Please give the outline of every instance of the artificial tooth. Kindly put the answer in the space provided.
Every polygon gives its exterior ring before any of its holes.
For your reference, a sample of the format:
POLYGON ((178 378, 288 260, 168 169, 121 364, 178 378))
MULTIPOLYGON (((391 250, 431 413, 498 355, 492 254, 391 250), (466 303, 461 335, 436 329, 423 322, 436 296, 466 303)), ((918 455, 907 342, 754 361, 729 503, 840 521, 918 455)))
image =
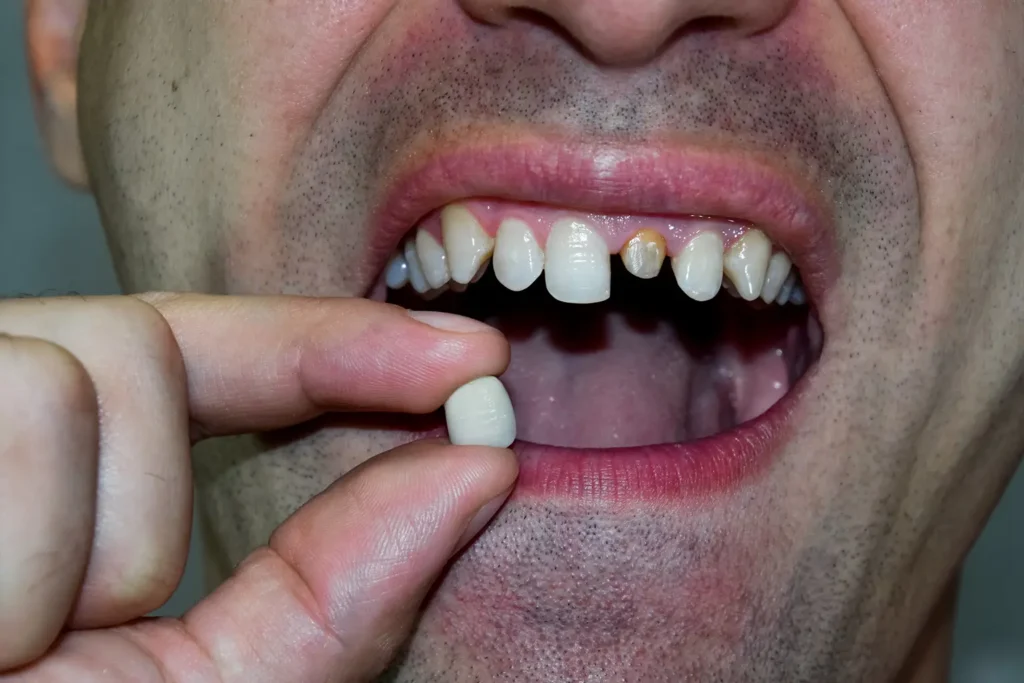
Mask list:
POLYGON ((451 279, 460 284, 469 284, 493 252, 495 240, 485 232, 474 216, 466 207, 458 205, 448 205, 441 211, 442 239, 447 256, 451 279))
POLYGON ((773 303, 776 299, 781 291, 782 287, 790 273, 792 264, 788 256, 782 252, 776 252, 770 257, 765 278, 761 293, 762 300, 766 303, 773 303))
POLYGON ((529 227, 522 220, 508 218, 500 224, 496 237, 492 262, 496 278, 503 286, 512 291, 523 291, 534 283, 544 270, 545 254, 529 227))
POLYGON ((409 282, 415 291, 421 294, 425 293, 431 289, 426 279, 416 251, 414 240, 410 238, 403 244, 403 255, 408 267, 408 274, 409 282))
POLYGON ((778 295, 775 300, 775 304, 784 305, 789 302, 793 290, 796 284, 796 271, 791 271, 782 286, 778 295))
POLYGON ((399 252, 393 255, 386 268, 385 273, 385 282, 388 288, 395 290, 403 288, 409 281, 409 266, 403 254, 399 252))
POLYGON ((656 231, 645 228, 636 233, 624 246, 619 253, 628 272, 637 277, 644 279, 650 279, 655 277, 660 273, 666 253, 666 246, 664 238, 656 231))
POLYGON ((611 278, 610 259, 607 246, 602 237, 584 222, 574 219, 562 219, 555 222, 551 229, 546 246, 546 259, 545 276, 547 289, 553 298, 566 303, 585 304, 595 303, 607 300, 610 295, 611 278))
POLYGON ((679 286, 688 296, 697 301, 707 301, 715 297, 721 288, 723 279, 723 240, 717 232, 706 231, 698 234, 672 260, 672 268, 679 286))
POLYGON ((765 278, 772 247, 771 243, 762 231, 754 229, 746 232, 726 253, 724 261, 724 269, 742 299, 752 301, 760 296, 765 278))
POLYGON ((426 280, 431 288, 437 289, 448 283, 450 279, 450 275, 447 263, 447 258, 444 250, 438 241, 428 232, 422 229, 417 231, 416 238, 416 251, 426 280))
POLYGON ((515 415, 508 393, 499 379, 491 375, 473 380, 457 389, 444 404, 446 420, 450 442, 454 445, 474 445, 507 448, 515 441, 516 433, 515 415))

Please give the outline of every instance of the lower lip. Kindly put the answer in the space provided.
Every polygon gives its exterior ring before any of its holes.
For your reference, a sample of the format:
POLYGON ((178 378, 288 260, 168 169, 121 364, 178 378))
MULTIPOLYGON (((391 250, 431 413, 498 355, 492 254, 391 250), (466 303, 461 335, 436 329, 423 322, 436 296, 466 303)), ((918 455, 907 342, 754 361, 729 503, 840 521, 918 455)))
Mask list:
POLYGON ((722 433, 692 442, 617 449, 579 449, 549 446, 519 441, 512 446, 520 461, 520 472, 514 498, 537 497, 616 502, 652 501, 663 502, 704 498, 736 488, 755 477, 766 468, 785 441, 802 387, 813 368, 783 398, 759 418, 722 433))

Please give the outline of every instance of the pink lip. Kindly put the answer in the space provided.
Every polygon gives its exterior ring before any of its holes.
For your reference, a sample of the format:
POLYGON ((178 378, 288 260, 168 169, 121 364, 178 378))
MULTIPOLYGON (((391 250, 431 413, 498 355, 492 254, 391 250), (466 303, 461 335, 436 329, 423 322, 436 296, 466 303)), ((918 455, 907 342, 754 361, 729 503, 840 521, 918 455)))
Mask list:
MULTIPOLYGON (((575 143, 527 136, 520 142, 447 146, 396 179, 375 219, 374 253, 380 269, 400 241, 425 215, 451 202, 471 198, 493 198, 543 204, 594 213, 716 216, 754 224, 791 255, 810 298, 820 309, 839 273, 831 219, 810 184, 758 153, 666 143, 658 146, 603 143, 575 143)), ((613 500, 675 500, 710 494, 736 485, 764 467, 784 443, 805 384, 814 373, 813 367, 780 401, 760 417, 735 429, 693 442, 621 449, 572 449, 517 442, 513 447, 520 459, 521 471, 515 495, 613 500)))

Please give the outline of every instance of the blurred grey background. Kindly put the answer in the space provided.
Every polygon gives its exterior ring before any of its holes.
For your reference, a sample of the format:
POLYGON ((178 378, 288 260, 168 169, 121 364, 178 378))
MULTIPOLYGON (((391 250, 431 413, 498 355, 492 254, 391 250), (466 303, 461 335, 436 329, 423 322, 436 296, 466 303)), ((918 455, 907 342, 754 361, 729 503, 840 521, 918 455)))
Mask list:
MULTIPOLYGON (((21 1, 0 0, 0 296, 76 293, 89 294, 114 294, 118 288, 92 199, 63 187, 51 173, 35 132, 22 41, 21 1)), ((1024 473, 1018 473, 968 560, 959 605, 953 681, 957 683, 1024 683, 1024 535, 1015 524, 1024 523, 1024 473)), ((178 615, 202 594, 195 542, 182 586, 160 613, 178 615)))

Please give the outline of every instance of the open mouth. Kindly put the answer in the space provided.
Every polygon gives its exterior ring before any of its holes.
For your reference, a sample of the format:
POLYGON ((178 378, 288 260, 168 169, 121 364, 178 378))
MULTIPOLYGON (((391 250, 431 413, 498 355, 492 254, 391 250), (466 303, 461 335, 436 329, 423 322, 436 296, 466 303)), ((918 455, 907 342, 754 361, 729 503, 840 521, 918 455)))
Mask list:
POLYGON ((511 344, 511 365, 502 378, 515 407, 518 439, 513 447, 521 459, 520 493, 627 498, 673 497, 722 488, 767 462, 785 436, 802 379, 820 356, 825 339, 810 292, 802 280, 798 258, 768 236, 773 232, 740 216, 594 212, 544 203, 494 197, 469 197, 429 210, 400 238, 381 277, 389 301, 413 309, 441 310, 482 320, 502 331, 511 344))

